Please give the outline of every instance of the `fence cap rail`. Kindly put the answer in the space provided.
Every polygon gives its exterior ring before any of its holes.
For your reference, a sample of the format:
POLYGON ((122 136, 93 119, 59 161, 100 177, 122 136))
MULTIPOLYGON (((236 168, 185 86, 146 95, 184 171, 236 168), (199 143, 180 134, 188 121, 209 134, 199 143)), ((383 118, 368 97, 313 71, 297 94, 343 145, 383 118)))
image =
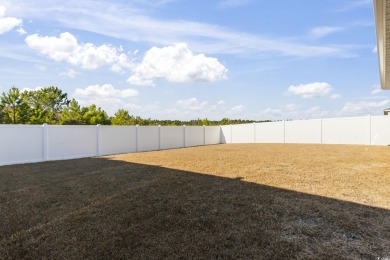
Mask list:
POLYGON ((42 128, 43 125, 37 125, 21 124, 0 124, 0 127, 7 128, 27 128, 25 127, 32 128, 42 128))

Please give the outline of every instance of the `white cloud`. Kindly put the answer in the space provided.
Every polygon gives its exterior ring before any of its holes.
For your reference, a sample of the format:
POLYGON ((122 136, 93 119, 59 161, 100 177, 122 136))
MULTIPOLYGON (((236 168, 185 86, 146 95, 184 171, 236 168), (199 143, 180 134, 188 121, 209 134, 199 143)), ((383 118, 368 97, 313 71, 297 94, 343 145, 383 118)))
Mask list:
POLYGON ((318 106, 310 107, 311 108, 299 110, 300 106, 294 105, 290 107, 294 109, 288 109, 289 105, 284 106, 279 108, 268 108, 262 111, 257 114, 262 120, 283 120, 281 119, 288 120, 292 119, 295 120, 308 119, 312 119, 331 116, 329 115, 333 114, 329 111, 320 110, 322 109, 318 106))
POLYGON ((172 46, 164 47, 163 48, 153 47, 147 51, 141 63, 134 69, 135 73, 127 80, 130 84, 143 86, 154 85, 154 79, 165 79, 170 82, 211 82, 226 79, 227 69, 215 58, 207 57, 203 54, 199 54, 195 55, 190 51, 185 43, 179 43, 172 46))
POLYGON ((303 110, 303 115, 304 115, 303 119, 313 119, 325 117, 329 117, 332 113, 329 111, 323 110, 322 111, 320 106, 316 106, 305 110, 304 112, 303 110))
POLYGON ((17 30, 17 32, 21 35, 25 35, 28 33, 21 27, 20 26, 17 30))
POLYGON ((92 85, 85 88, 86 89, 77 88, 72 96, 78 100, 81 106, 89 106, 93 104, 100 107, 106 111, 108 115, 113 115, 119 109, 126 109, 130 111, 137 110, 141 109, 141 106, 134 104, 128 102, 127 98, 132 98, 138 96, 138 91, 133 89, 126 89, 122 90, 116 89, 110 84, 105 84, 103 85, 92 85))
POLYGON ((84 97, 95 98, 115 98, 119 99, 123 98, 134 97, 139 95, 138 91, 134 89, 128 89, 122 90, 116 89, 110 84, 106 84, 102 85, 91 85, 85 88, 86 89, 77 88, 75 91, 74 95, 77 97, 86 98, 84 97))
POLYGON ((311 98, 326 96, 332 89, 332 87, 330 84, 323 82, 316 82, 312 83, 306 84, 301 84, 297 86, 292 85, 288 88, 287 93, 290 94, 299 95, 306 99, 311 98))
POLYGON ((373 53, 377 53, 377 46, 375 46, 372 50, 373 53))
POLYGON ((373 95, 375 95, 384 91, 380 88, 377 88, 375 89, 370 93, 373 95))
POLYGON ((273 108, 269 107, 257 113, 257 116, 259 116, 261 120, 272 120, 293 119, 298 119, 307 118, 306 112, 305 111, 297 110, 301 107, 300 106, 295 104, 287 104, 287 105, 279 107, 280 108, 273 108))
POLYGON ((390 101, 390 100, 382 100, 384 101, 376 102, 361 101, 359 102, 347 102, 343 108, 342 109, 340 114, 346 116, 355 116, 374 115, 378 115, 383 113, 383 109, 384 109, 389 105, 390 101))
POLYGON ((127 110, 129 111, 140 110, 144 107, 141 106, 136 104, 131 103, 127 103, 122 106, 122 107, 127 110))
POLYGON ((124 109, 129 111, 130 114, 135 115, 139 115, 140 112, 144 111, 145 107, 135 104, 131 103, 127 103, 127 102, 121 99, 117 98, 78 98, 79 104, 82 106, 89 106, 93 104, 94 104, 98 107, 100 107, 110 116, 114 116, 115 112, 116 112, 120 109, 124 109))
POLYGON ((186 99, 181 99, 176 101, 175 106, 171 107, 163 107, 159 106, 153 107, 149 107, 150 113, 161 118, 180 119, 212 118, 222 118, 226 116, 225 101, 221 100, 217 101, 216 103, 205 101, 200 100, 194 97, 186 99))
POLYGON ((132 64, 129 60, 127 55, 123 53, 123 48, 116 48, 106 44, 96 46, 91 43, 78 43, 76 38, 70 32, 63 32, 59 37, 51 36, 40 36, 36 34, 27 36, 25 41, 29 47, 49 57, 55 61, 65 61, 71 64, 80 66, 86 69, 96 69, 104 65, 112 65, 111 70, 118 71, 125 68, 132 68, 132 64))
POLYGON ((151 79, 145 79, 139 76, 135 75, 134 75, 129 78, 128 78, 127 82, 133 85, 140 86, 153 86, 155 85, 153 80, 151 79))
POLYGON ((271 119, 279 117, 283 115, 283 111, 282 109, 278 109, 268 108, 264 110, 259 112, 258 115, 264 119, 271 119))
POLYGON ((76 78, 74 77, 78 74, 77 73, 74 69, 70 68, 72 69, 68 69, 66 72, 60 73, 60 76, 66 76, 70 78, 76 78))
POLYGON ((329 35, 335 33, 343 31, 345 29, 342 27, 335 27, 327 26, 324 26, 320 27, 316 27, 312 29, 310 33, 312 37, 317 38, 321 38, 329 35))
POLYGON ((187 99, 179 100, 176 102, 177 105, 183 109, 197 111, 205 109, 208 104, 208 102, 206 101, 201 102, 196 98, 191 98, 187 99))
POLYGON ((376 102, 363 101, 353 102, 347 102, 341 109, 331 110, 324 110, 319 106, 315 106, 307 108, 296 110, 288 110, 285 106, 277 108, 268 108, 257 113, 258 117, 263 120, 273 120, 294 119, 292 120, 309 119, 328 118, 347 117, 373 115, 379 115, 383 114, 383 110, 389 106, 390 100, 384 100, 376 102))
MULTIPOLYGON (((5 17, 5 13, 6 9, 4 6, 0 6, 0 35, 7 32, 19 27, 21 27, 23 22, 21 21, 23 20, 19 19, 12 17, 5 17)), ((20 31, 21 28, 19 28, 20 31)))
POLYGON ((238 105, 233 107, 227 112, 230 114, 234 114, 234 115, 242 113, 246 108, 246 107, 242 105, 238 105))
POLYGON ((329 97, 332 99, 340 99, 342 96, 339 94, 333 94, 329 97))

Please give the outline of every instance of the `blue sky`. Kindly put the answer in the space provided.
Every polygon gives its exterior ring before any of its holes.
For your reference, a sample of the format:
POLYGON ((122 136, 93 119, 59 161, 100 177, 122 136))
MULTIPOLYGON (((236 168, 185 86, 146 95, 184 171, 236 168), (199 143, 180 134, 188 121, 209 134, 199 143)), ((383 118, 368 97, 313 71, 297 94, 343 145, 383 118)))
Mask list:
POLYGON ((199 118, 220 119, 224 117, 261 120, 303 119, 325 117, 380 115, 385 108, 390 106, 390 93, 380 90, 374 18, 372 0, 282 0, 278 1, 270 0, 127 0, 104 1, 96 0, 69 0, 65 1, 49 0, 0 0, 0 93, 14 85, 22 89, 34 89, 53 85, 57 86, 84 105, 95 103, 112 115, 120 108, 126 108, 131 114, 160 119, 192 119, 199 118))

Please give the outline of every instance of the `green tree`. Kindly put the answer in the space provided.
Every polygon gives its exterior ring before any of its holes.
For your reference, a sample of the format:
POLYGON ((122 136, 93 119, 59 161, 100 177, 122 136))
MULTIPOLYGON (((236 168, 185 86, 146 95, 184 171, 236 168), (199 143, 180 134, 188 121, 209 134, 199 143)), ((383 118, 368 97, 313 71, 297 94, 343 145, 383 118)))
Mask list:
MULTIPOLYGON (((46 114, 42 107, 40 103, 36 103, 32 108, 29 104, 28 106, 29 110, 29 114, 28 123, 31 124, 42 124, 46 122, 45 117, 46 114)), ((22 94, 23 98, 26 102, 28 102, 25 95, 26 95, 27 92, 23 92, 22 94)), ((24 103, 27 104, 29 103, 24 103)))
POLYGON ((98 109, 94 103, 92 106, 86 107, 81 108, 82 119, 85 124, 90 125, 94 125, 99 124, 106 125, 110 124, 109 118, 108 117, 105 111, 100 108, 100 106, 98 109))
POLYGON ((202 125, 208 126, 210 125, 210 121, 207 118, 203 119, 198 118, 195 122, 190 122, 191 125, 204 126, 202 125))
POLYGON ((33 91, 26 91, 22 94, 24 102, 27 103, 30 108, 30 123, 35 124, 49 123, 50 124, 57 124, 61 122, 61 112, 63 108, 68 106, 70 102, 67 97, 67 94, 62 92, 62 90, 53 86, 48 87, 33 91))
POLYGON ((227 125, 231 124, 231 120, 227 118, 223 118, 220 122, 221 125, 227 125))
POLYGON ((19 89, 17 87, 13 87, 6 93, 3 92, 0 98, 0 104, 1 118, 3 123, 11 124, 26 123, 28 120, 28 105, 23 102, 19 89))
POLYGON ((130 115, 128 111, 124 109, 119 109, 111 119, 112 126, 113 125, 135 125, 136 123, 134 116, 130 115))
POLYGON ((85 124, 82 117, 81 110, 81 109, 78 103, 75 99, 72 99, 69 104, 69 106, 67 106, 63 107, 62 111, 61 122, 62 125, 80 125, 85 124))

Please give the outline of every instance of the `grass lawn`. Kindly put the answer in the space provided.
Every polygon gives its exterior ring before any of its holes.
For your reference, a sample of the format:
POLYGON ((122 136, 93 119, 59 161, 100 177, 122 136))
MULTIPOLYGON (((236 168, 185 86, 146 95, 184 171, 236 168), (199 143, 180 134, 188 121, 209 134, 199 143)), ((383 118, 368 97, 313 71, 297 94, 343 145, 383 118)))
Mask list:
POLYGON ((390 258, 390 147, 331 145, 252 144, 245 145, 220 145, 62 161, 58 161, 0 167, 0 259, 39 258, 61 259, 88 258, 154 259, 169 258, 235 259, 290 258, 336 258, 365 259, 390 258))

